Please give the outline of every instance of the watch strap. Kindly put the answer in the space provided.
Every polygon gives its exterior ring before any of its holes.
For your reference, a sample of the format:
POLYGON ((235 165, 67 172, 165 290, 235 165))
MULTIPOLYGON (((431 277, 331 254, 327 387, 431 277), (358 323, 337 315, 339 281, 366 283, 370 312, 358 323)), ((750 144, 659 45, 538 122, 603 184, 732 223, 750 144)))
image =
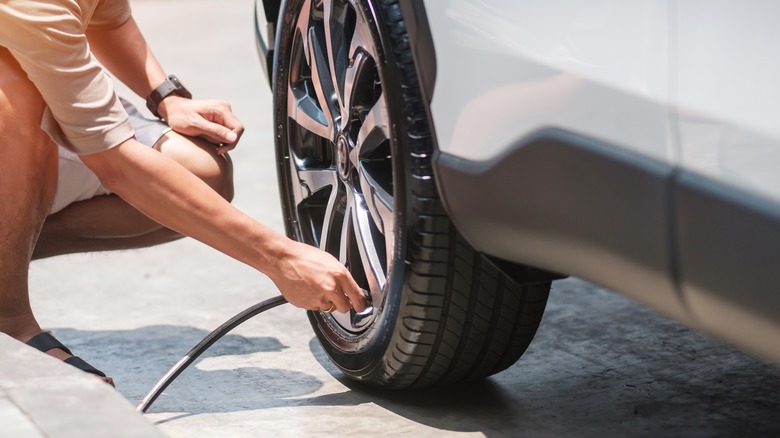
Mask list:
POLYGON ((160 118, 158 111, 158 107, 162 100, 172 94, 175 94, 182 97, 190 99, 192 97, 190 93, 181 83, 175 75, 171 75, 166 78, 166 80, 154 89, 146 99, 146 103, 147 107, 156 117, 160 118))

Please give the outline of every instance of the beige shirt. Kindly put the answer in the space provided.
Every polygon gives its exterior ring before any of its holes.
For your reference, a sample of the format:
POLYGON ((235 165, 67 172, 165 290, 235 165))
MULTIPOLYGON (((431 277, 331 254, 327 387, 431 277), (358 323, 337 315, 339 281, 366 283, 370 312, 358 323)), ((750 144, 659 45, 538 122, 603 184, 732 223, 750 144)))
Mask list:
POLYGON ((115 93, 112 80, 90 52, 85 33, 87 29, 108 29, 118 27, 130 18, 131 10, 127 0, 0 0, 0 45, 9 49, 41 94, 48 106, 40 126, 57 142, 79 154, 99 152, 115 146, 132 137, 134 132, 127 115, 115 93))

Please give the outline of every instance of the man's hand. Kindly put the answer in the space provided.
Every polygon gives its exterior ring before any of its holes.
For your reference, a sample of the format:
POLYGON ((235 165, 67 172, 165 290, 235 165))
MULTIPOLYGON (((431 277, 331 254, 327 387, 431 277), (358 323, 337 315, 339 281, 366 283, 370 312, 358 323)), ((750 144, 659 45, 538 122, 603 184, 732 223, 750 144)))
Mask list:
POLYGON ((173 95, 165 98, 158 107, 158 111, 173 130, 184 135, 201 137, 219 146, 216 153, 223 154, 234 148, 244 131, 244 127, 232 112, 230 105, 226 102, 218 100, 192 100, 173 95))
POLYGON ((275 269, 266 272, 287 300, 295 306, 309 310, 334 311, 345 313, 352 308, 359 312, 366 308, 366 301, 365 297, 347 269, 328 253, 313 247, 291 240, 288 249, 288 255, 279 261, 275 269))

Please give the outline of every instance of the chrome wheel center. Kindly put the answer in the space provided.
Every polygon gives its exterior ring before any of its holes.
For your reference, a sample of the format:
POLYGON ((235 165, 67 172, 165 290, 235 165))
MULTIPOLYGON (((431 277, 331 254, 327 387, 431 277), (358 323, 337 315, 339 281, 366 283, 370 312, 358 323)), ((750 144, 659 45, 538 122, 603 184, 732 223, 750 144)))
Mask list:
POLYGON ((345 136, 339 135, 336 143, 337 161, 337 165, 339 174, 342 179, 346 181, 348 178, 350 171, 349 150, 348 141, 345 136))

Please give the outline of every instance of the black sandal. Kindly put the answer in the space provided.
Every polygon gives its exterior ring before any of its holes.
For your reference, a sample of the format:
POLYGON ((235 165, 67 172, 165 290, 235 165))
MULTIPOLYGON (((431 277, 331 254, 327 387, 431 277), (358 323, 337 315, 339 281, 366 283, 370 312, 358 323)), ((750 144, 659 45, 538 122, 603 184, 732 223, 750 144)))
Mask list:
POLYGON ((114 386, 113 380, 105 375, 106 374, 97 369, 79 357, 75 355, 49 332, 43 332, 28 340, 26 344, 44 353, 52 349, 59 349, 72 356, 63 361, 85 372, 93 374, 101 378, 112 386, 114 386))

